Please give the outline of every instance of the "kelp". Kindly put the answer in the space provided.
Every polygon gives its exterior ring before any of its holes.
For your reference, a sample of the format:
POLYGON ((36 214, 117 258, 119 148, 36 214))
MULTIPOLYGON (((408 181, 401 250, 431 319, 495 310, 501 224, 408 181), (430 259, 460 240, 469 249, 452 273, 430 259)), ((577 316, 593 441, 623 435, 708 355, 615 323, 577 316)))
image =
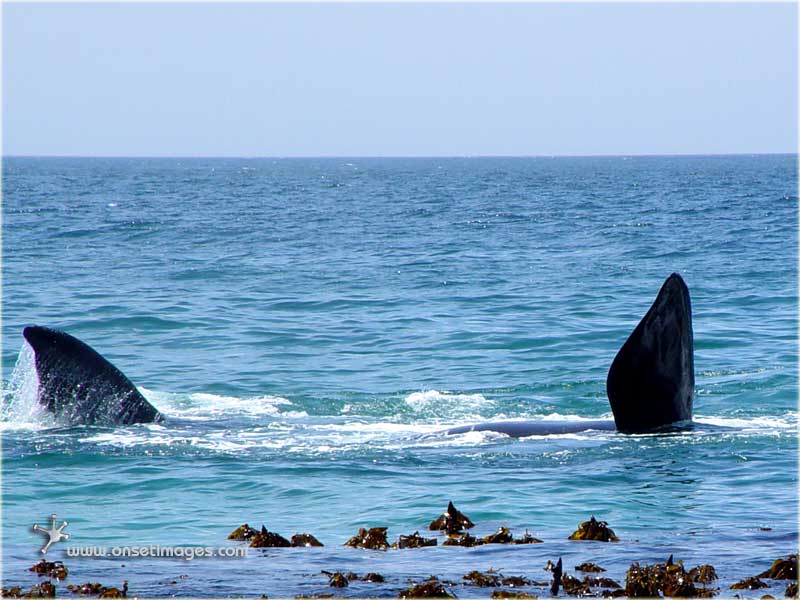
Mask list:
POLYGON ((481 539, 484 544, 506 544, 514 542, 513 536, 509 529, 505 527, 500 527, 497 532, 486 536, 481 539))
POLYGON ((461 534, 450 534, 447 539, 443 542, 442 546, 451 546, 472 547, 485 544, 485 542, 467 533, 461 534))
POLYGON ((251 527, 246 523, 244 523, 233 531, 226 538, 230 540, 241 541, 248 541, 252 539, 259 531, 251 527))
POLYGON ((294 534, 291 539, 291 547, 323 547, 323 544, 316 538, 313 535, 305 533, 298 534, 294 534))
POLYGON ((591 591, 588 585, 582 581, 566 573, 561 575, 560 582, 564 592, 569 595, 576 596, 591 594, 591 591))
POLYGON ((349 578, 342 573, 338 571, 333 573, 322 572, 329 576, 329 585, 332 587, 338 587, 336 588, 347 587, 349 584, 349 578))
POLYGON ((461 578, 468 582, 467 585, 471 585, 481 587, 498 587, 500 584, 500 576, 495 572, 490 570, 490 571, 483 573, 477 570, 473 570, 461 578))
POLYGON ((56 561, 50 562, 43 559, 28 569, 35 573, 36 573, 40 576, 45 576, 62 580, 66 578, 68 574, 68 570, 61 561, 56 561))
POLYGON ((593 515, 590 520, 581 523, 576 531, 568 537, 569 540, 587 540, 609 542, 618 542, 619 538, 615 534, 613 530, 608 527, 607 522, 603 521, 597 521, 593 515))
POLYGON ((257 532, 251 539, 250 547, 255 548, 260 548, 291 547, 291 543, 286 539, 277 533, 268 531, 264 525, 262 525, 261 531, 257 532))
POLYGON ((737 589, 752 590, 765 588, 769 587, 769 585, 760 580, 758 576, 746 578, 730 586, 730 589, 737 589))
POLYGON ((385 582, 385 577, 379 573, 373 572, 369 572, 362 577, 360 581, 375 583, 381 583, 385 582))
POLYGON ((418 531, 416 531, 410 535, 400 535, 397 541, 391 545, 392 548, 397 549, 410 549, 437 546, 437 540, 433 538, 425 538, 420 535, 418 531))
POLYGON ((536 583, 524 577, 520 576, 509 576, 501 579, 501 585, 505 586, 514 587, 530 586, 536 583))
POLYGON ((633 563, 626 574, 626 582, 625 591, 629 597, 659 597, 659 590, 664 596, 675 597, 712 597, 716 591, 705 588, 697 588, 692 579, 686 571, 681 560, 674 564, 672 554, 665 563, 641 566, 637 563, 633 563))
POLYGON ((780 579, 797 579, 797 570, 798 554, 794 554, 785 559, 781 558, 775 560, 770 568, 758 575, 759 578, 780 579))
POLYGON ((390 547, 387 538, 387 527, 376 527, 371 529, 360 528, 357 534, 349 539, 343 546, 376 550, 385 550, 390 547))
POLYGON ((601 587, 606 588, 617 589, 622 588, 620 584, 611 578, 594 576, 584 576, 582 580, 583 583, 591 587, 601 587))
POLYGON ((401 590, 397 597, 402 600, 406 599, 421 598, 456 598, 444 586, 437 578, 434 577, 426 581, 413 586, 407 589, 401 590))
POLYGON ((503 600, 504 599, 528 599, 535 600, 539 597, 525 592, 521 592, 505 590, 496 590, 491 593, 490 598, 495 599, 503 600))
POLYGON ((83 595, 97 595, 101 598, 123 598, 127 597, 128 586, 128 582, 124 581, 121 590, 114 587, 107 587, 97 582, 93 583, 89 582, 79 585, 68 585, 66 588, 74 594, 83 595))
POLYGON ((43 582, 33 586, 25 593, 20 586, 15 586, 7 588, 2 588, 0 592, 3 598, 55 598, 55 586, 49 582, 43 582))
POLYGON ((458 533, 465 529, 469 529, 474 527, 474 523, 465 515, 456 509, 451 500, 446 510, 442 515, 430 523, 429 530, 442 530, 449 534, 454 533, 458 533))
POLYGON ((527 529, 526 530, 522 537, 514 540, 514 544, 528 544, 543 543, 543 541, 533 536, 529 533, 527 529))
POLYGON ((718 579, 715 569, 711 564, 705 564, 693 568, 687 573, 690 580, 694 582, 706 584, 718 579))
POLYGON ((585 562, 575 567, 575 571, 590 572, 605 572, 605 569, 593 563, 585 562))
POLYGON ((785 596, 791 598, 798 598, 798 582, 793 582, 788 585, 785 591, 785 596))

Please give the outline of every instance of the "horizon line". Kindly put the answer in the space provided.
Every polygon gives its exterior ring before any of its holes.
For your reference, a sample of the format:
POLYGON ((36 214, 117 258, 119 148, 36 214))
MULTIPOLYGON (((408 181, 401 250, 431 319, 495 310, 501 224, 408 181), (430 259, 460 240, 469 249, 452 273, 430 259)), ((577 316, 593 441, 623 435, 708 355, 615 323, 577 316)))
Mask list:
POLYGON ((672 157, 724 157, 747 156, 798 156, 798 150, 792 152, 721 152, 699 153, 695 152, 663 153, 606 153, 584 154, 422 154, 380 154, 368 155, 346 154, 270 155, 220 155, 206 154, 192 155, 170 154, 159 155, 135 154, 99 154, 95 155, 77 154, 16 154, 0 155, 0 160, 24 158, 81 159, 244 159, 249 160, 272 159, 422 159, 454 159, 509 158, 583 158, 672 157))

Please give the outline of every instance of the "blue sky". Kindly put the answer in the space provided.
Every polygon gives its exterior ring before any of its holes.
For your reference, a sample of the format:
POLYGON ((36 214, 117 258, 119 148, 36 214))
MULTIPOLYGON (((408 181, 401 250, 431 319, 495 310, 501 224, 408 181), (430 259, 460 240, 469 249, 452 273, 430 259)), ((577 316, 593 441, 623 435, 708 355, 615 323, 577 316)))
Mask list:
POLYGON ((795 4, 268 4, 3 4, 3 155, 214 156, 560 155, 795 152, 797 145, 797 8, 795 4))

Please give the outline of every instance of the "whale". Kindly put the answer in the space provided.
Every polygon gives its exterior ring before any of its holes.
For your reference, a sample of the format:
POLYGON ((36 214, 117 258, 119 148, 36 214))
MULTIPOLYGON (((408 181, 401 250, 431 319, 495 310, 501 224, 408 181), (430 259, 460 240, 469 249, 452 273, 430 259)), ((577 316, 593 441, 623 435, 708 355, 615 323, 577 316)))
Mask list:
POLYGON ((575 433, 592 430, 615 430, 621 433, 635 434, 686 429, 691 428, 695 379, 691 301, 687 285, 679 273, 672 273, 665 281, 650 308, 622 345, 611 363, 606 380, 606 392, 614 419, 558 421, 537 420, 531 421, 505 421, 487 422, 450 428, 444 432, 451 435, 463 434, 475 431, 489 431, 516 437, 575 433))
POLYGON ((23 328, 23 336, 34 352, 34 364, 38 380, 37 401, 48 411, 54 414, 58 421, 72 425, 89 425, 106 426, 161 422, 164 417, 144 397, 130 380, 115 366, 86 343, 63 331, 35 325, 23 328))
MULTIPOLYGON (((615 430, 626 435, 691 427, 694 387, 694 367, 691 304, 688 287, 679 273, 673 273, 665 281, 650 308, 620 348, 612 362, 606 379, 606 390, 614 419, 562 421, 491 421, 447 429, 443 433, 450 435, 464 434, 474 431, 491 431, 514 437, 573 433, 591 430, 615 430)), ((163 415, 145 399, 132 382, 115 366, 86 343, 61 330, 32 325, 23 328, 23 336, 33 350, 38 381, 37 401, 61 422, 78 425, 124 425, 164 421, 163 415)))

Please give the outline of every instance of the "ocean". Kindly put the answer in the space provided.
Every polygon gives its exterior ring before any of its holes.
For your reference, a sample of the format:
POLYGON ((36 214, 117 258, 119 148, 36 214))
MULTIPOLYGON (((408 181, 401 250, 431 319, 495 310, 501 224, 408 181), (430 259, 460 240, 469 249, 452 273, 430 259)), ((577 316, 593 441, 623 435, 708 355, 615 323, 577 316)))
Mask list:
MULTIPOLYGON (((212 159, 148 158, 7 158, 3 160, 2 427, 2 584, 29 587, 44 579, 29 571, 45 539, 31 525, 67 521, 70 539, 55 543, 45 556, 70 568, 57 594, 71 596, 65 586, 97 581, 140 597, 288 597, 328 593, 350 597, 388 597, 432 575, 457 584, 447 588, 460 598, 487 597, 492 589, 466 585, 463 575, 477 568, 548 582, 545 563, 563 558, 566 573, 583 561, 599 563, 622 586, 630 563, 661 563, 671 554, 687 566, 714 564, 720 596, 783 596, 787 581, 766 580, 770 588, 735 592, 728 587, 798 550, 798 208, 796 155, 644 157, 212 159), (604 383, 612 359, 672 272, 680 273, 691 291, 695 347, 695 429, 635 436, 603 431, 515 439, 489 432, 444 436, 443 428, 488 420, 610 418, 604 383), (67 426, 36 410, 33 360, 20 332, 29 323, 60 328, 90 344, 122 370, 167 418, 163 424, 110 427, 67 426), (325 547, 250 549, 239 558, 68 557, 70 548, 136 546, 246 548, 225 537, 243 522, 283 534, 312 533, 325 547), (443 547, 443 536, 425 529, 452 502, 475 522, 478 537, 507 526, 517 538, 529 531, 543 544, 443 547), (439 540, 437 547, 381 551, 342 546, 361 527, 387 527, 389 542, 416 531, 439 540), (569 541, 568 536, 591 515, 609 523, 620 542, 569 541), (332 588, 324 571, 380 572, 386 581, 332 588)), ((522 590, 549 596, 549 588, 532 586, 522 590)))

